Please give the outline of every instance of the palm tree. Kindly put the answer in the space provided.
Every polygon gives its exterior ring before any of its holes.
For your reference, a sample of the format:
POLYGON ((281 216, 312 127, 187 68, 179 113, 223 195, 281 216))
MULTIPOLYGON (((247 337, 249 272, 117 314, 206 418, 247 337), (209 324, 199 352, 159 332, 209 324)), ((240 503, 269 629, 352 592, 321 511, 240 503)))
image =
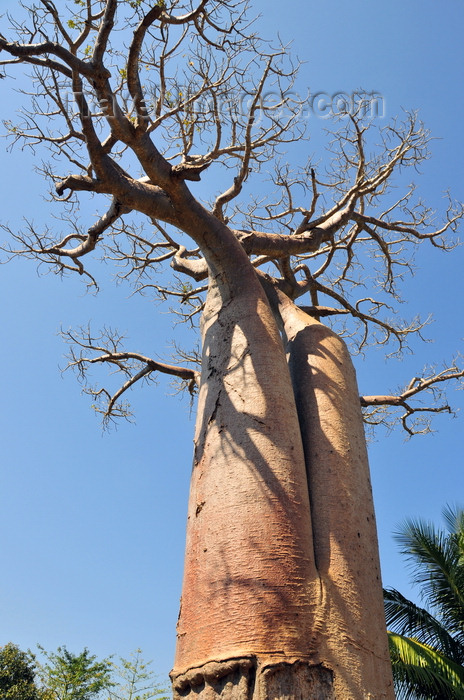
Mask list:
POLYGON ((402 552, 408 559, 413 572, 412 582, 421 588, 421 597, 426 605, 426 609, 415 605, 395 589, 384 590, 385 607, 394 679, 398 700, 464 700, 464 509, 447 507, 442 511, 448 530, 434 528, 433 524, 417 520, 407 520, 396 536, 402 552))

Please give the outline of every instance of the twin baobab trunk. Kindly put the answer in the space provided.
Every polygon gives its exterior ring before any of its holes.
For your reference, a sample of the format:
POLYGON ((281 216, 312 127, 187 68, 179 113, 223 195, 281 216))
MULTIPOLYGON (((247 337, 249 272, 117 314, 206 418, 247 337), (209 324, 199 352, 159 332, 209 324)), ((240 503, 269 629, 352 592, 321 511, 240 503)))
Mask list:
POLYGON ((187 532, 186 557, 175 666, 172 674, 175 698, 258 700, 393 698, 384 620, 374 519, 360 409, 354 373, 343 343, 325 327, 303 314, 289 301, 281 307, 288 355, 265 295, 258 283, 232 296, 212 280, 203 317, 203 361, 187 532))
POLYGON ((319 615, 323 620, 323 628, 319 639, 318 658, 334 672, 335 698, 394 698, 386 634, 377 539, 367 454, 356 376, 346 345, 334 332, 287 302, 282 309, 291 377, 299 416, 307 470, 310 499, 315 563, 323 593, 319 615))

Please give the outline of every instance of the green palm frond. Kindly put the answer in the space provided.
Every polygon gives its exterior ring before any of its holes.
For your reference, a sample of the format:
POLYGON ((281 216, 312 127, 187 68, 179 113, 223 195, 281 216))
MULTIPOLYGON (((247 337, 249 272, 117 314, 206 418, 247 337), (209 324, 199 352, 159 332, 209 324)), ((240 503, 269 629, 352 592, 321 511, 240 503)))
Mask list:
POLYGON ((456 548, 458 550, 459 562, 460 565, 464 565, 464 511, 458 507, 453 507, 448 505, 443 510, 443 516, 448 528, 450 536, 454 539, 456 548))
MULTIPOLYGON (((450 633, 459 637, 462 644, 464 644, 464 572, 462 544, 464 539, 464 528, 448 534, 442 530, 438 531, 432 524, 416 520, 408 520, 397 534, 396 539, 400 543, 402 553, 408 558, 413 570, 413 583, 420 586, 422 595, 430 608, 439 612, 440 618, 450 633)), ((460 516, 458 511, 454 512, 447 510, 448 521, 459 525, 464 525, 464 516, 460 516)))
POLYGON ((441 622, 425 609, 418 606, 404 597, 401 593, 394 589, 386 589, 384 593, 384 601, 387 626, 391 631, 403 636, 412 636, 420 642, 433 648, 456 663, 464 664, 464 646, 450 634, 441 622))
POLYGON ((394 589, 384 591, 385 610, 389 635, 389 641, 395 687, 399 700, 464 700, 464 509, 447 506, 443 513, 448 530, 438 530, 432 524, 419 520, 407 520, 395 536, 413 571, 412 582, 420 587, 422 597, 428 609, 422 608, 407 599, 394 589))
POLYGON ((389 632, 389 642, 395 686, 398 694, 398 700, 408 700, 414 698, 418 700, 464 700, 464 668, 444 656, 429 646, 413 639, 389 632))

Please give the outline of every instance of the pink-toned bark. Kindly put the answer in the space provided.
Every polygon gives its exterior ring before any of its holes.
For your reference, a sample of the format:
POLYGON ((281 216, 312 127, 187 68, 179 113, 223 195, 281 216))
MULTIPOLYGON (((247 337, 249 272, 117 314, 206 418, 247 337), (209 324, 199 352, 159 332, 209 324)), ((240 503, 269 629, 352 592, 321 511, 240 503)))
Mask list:
POLYGON ((290 378, 281 341, 264 293, 244 293, 241 298, 222 304, 218 287, 212 283, 203 320, 203 362, 188 522, 184 584, 178 630, 178 644, 174 674, 210 661, 255 655, 262 661, 290 661, 313 656, 313 622, 317 609, 317 600, 312 589, 315 573, 309 503, 302 444, 290 378))
POLYGON ((322 597, 319 613, 324 623, 318 646, 319 660, 334 671, 335 697, 344 699, 367 698, 394 698, 384 616, 377 537, 366 446, 355 371, 346 345, 335 333, 288 302, 282 308, 287 347, 307 466, 314 540, 315 561, 321 585, 322 597))
POLYGON ((287 338, 288 362, 272 311, 259 286, 225 302, 219 285, 211 281, 203 321, 203 361, 188 519, 184 580, 173 681, 176 698, 186 697, 255 700, 288 698, 393 699, 393 694, 383 614, 375 527, 363 430, 354 371, 344 344, 330 330, 297 309, 289 299, 281 308, 287 338))

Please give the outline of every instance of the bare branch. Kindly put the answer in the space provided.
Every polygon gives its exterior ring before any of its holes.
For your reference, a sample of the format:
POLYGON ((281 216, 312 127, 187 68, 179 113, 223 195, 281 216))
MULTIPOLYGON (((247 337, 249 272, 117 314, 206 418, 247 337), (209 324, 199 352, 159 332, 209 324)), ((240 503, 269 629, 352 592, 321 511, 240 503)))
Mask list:
POLYGON ((433 368, 429 370, 421 377, 414 377, 404 390, 395 395, 386 395, 364 396, 360 397, 362 407, 372 409, 365 412, 365 421, 371 425, 383 425, 391 429, 396 420, 400 420, 403 427, 409 436, 431 432, 430 421, 426 414, 441 413, 453 413, 451 406, 447 403, 440 385, 452 381, 457 381, 463 389, 464 369, 459 368, 455 361, 450 365, 437 373, 433 368), (393 417, 398 414, 389 410, 397 408, 404 411, 397 418, 393 417), (420 398, 420 403, 411 403, 411 399, 420 398))
POLYGON ((133 98, 136 117, 136 128, 146 130, 147 126, 147 108, 145 102, 139 75, 139 58, 140 52, 145 35, 150 26, 162 15, 162 4, 156 4, 142 20, 134 32, 132 42, 128 53, 127 70, 127 83, 130 94, 133 98))
POLYGON ((72 369, 76 371, 80 379, 85 385, 84 393, 89 393, 96 401, 105 401, 104 409, 94 403, 95 410, 103 415, 104 423, 107 424, 109 419, 120 417, 128 418, 130 414, 127 404, 121 404, 120 400, 123 395, 138 382, 145 379, 150 379, 153 373, 167 374, 180 379, 184 381, 189 391, 194 392, 199 383, 199 372, 192 369, 158 361, 137 352, 130 352, 118 350, 124 338, 110 329, 104 329, 98 338, 92 337, 89 330, 81 329, 77 333, 72 331, 62 332, 62 336, 70 346, 70 352, 66 369, 72 369), (96 364, 104 364, 114 368, 116 372, 124 374, 127 378, 113 393, 104 388, 96 389, 87 386, 86 378, 89 367, 96 364))
POLYGON ((101 23, 95 43, 91 61, 94 66, 101 66, 108 43, 111 32, 114 26, 114 22, 117 5, 117 0, 106 0, 104 12, 101 23))
MULTIPOLYGON (((1 64, 13 72, 19 64, 31 65, 33 86, 24 96, 30 102, 19 123, 4 120, 11 144, 48 149, 51 158, 39 168, 55 189, 50 198, 63 210, 57 235, 47 227, 40 231, 31 221, 19 233, 3 224, 12 241, 2 248, 11 256, 25 255, 59 274, 74 271, 96 286, 95 277, 83 266, 97 254, 116 266, 116 277, 139 292, 170 303, 180 318, 193 323, 202 307, 209 269, 234 287, 238 260, 251 285, 266 274, 292 301, 310 294, 305 310, 317 318, 329 317, 336 330, 350 339, 354 352, 364 351, 370 344, 392 345, 399 353, 414 336, 420 339, 425 324, 416 319, 407 323, 395 319, 401 280, 412 270, 413 251, 424 241, 448 251, 454 244, 452 237, 464 215, 464 206, 448 201, 440 223, 409 184, 398 196, 391 191, 395 176, 427 159, 429 135, 414 113, 380 130, 381 144, 360 103, 353 113, 342 115, 331 145, 332 161, 326 171, 310 162, 294 169, 278 149, 307 139, 301 113, 306 101, 294 93, 298 63, 292 63, 286 46, 275 48, 256 38, 245 14, 245 4, 199 0, 195 3, 119 3, 115 0, 78 3, 68 24, 53 0, 41 0, 30 9, 29 21, 13 22, 8 39, 0 35, 1 64), (77 212, 83 193, 92 193, 98 211, 88 227, 77 224, 77 212), (205 204, 188 187, 201 179, 211 178, 218 189, 205 204), (246 187, 260 196, 245 197, 246 187)), ((114 348, 111 357, 129 370, 122 387, 108 396, 113 410, 129 387, 160 372, 114 348)), ((369 407, 380 412, 388 405, 407 412, 416 395, 402 392, 395 397, 377 398, 369 407)), ((437 378, 427 388, 437 389, 437 378)))
POLYGON ((204 279, 208 276, 208 270, 206 262, 203 258, 194 260, 186 258, 187 252, 185 247, 180 247, 178 251, 174 256, 171 262, 171 266, 175 271, 184 273, 192 277, 196 281, 200 281, 204 279))
POLYGON ((93 67, 88 63, 80 59, 64 47, 56 42, 50 41, 46 41, 39 44, 25 44, 21 45, 16 42, 9 42, 0 34, 0 52, 4 51, 24 62, 51 68, 59 72, 68 77, 71 77, 73 72, 92 80, 95 73, 93 67), (49 54, 55 56, 63 61, 63 63, 47 58, 39 58, 49 54))
MULTIPOLYGON (((161 20, 166 23, 176 25, 186 24, 195 20, 203 11, 208 1, 209 0, 201 0, 197 8, 191 12, 181 16, 177 17, 168 13, 163 9, 161 16, 161 20)), ((165 3, 160 3, 162 8, 165 3)))

